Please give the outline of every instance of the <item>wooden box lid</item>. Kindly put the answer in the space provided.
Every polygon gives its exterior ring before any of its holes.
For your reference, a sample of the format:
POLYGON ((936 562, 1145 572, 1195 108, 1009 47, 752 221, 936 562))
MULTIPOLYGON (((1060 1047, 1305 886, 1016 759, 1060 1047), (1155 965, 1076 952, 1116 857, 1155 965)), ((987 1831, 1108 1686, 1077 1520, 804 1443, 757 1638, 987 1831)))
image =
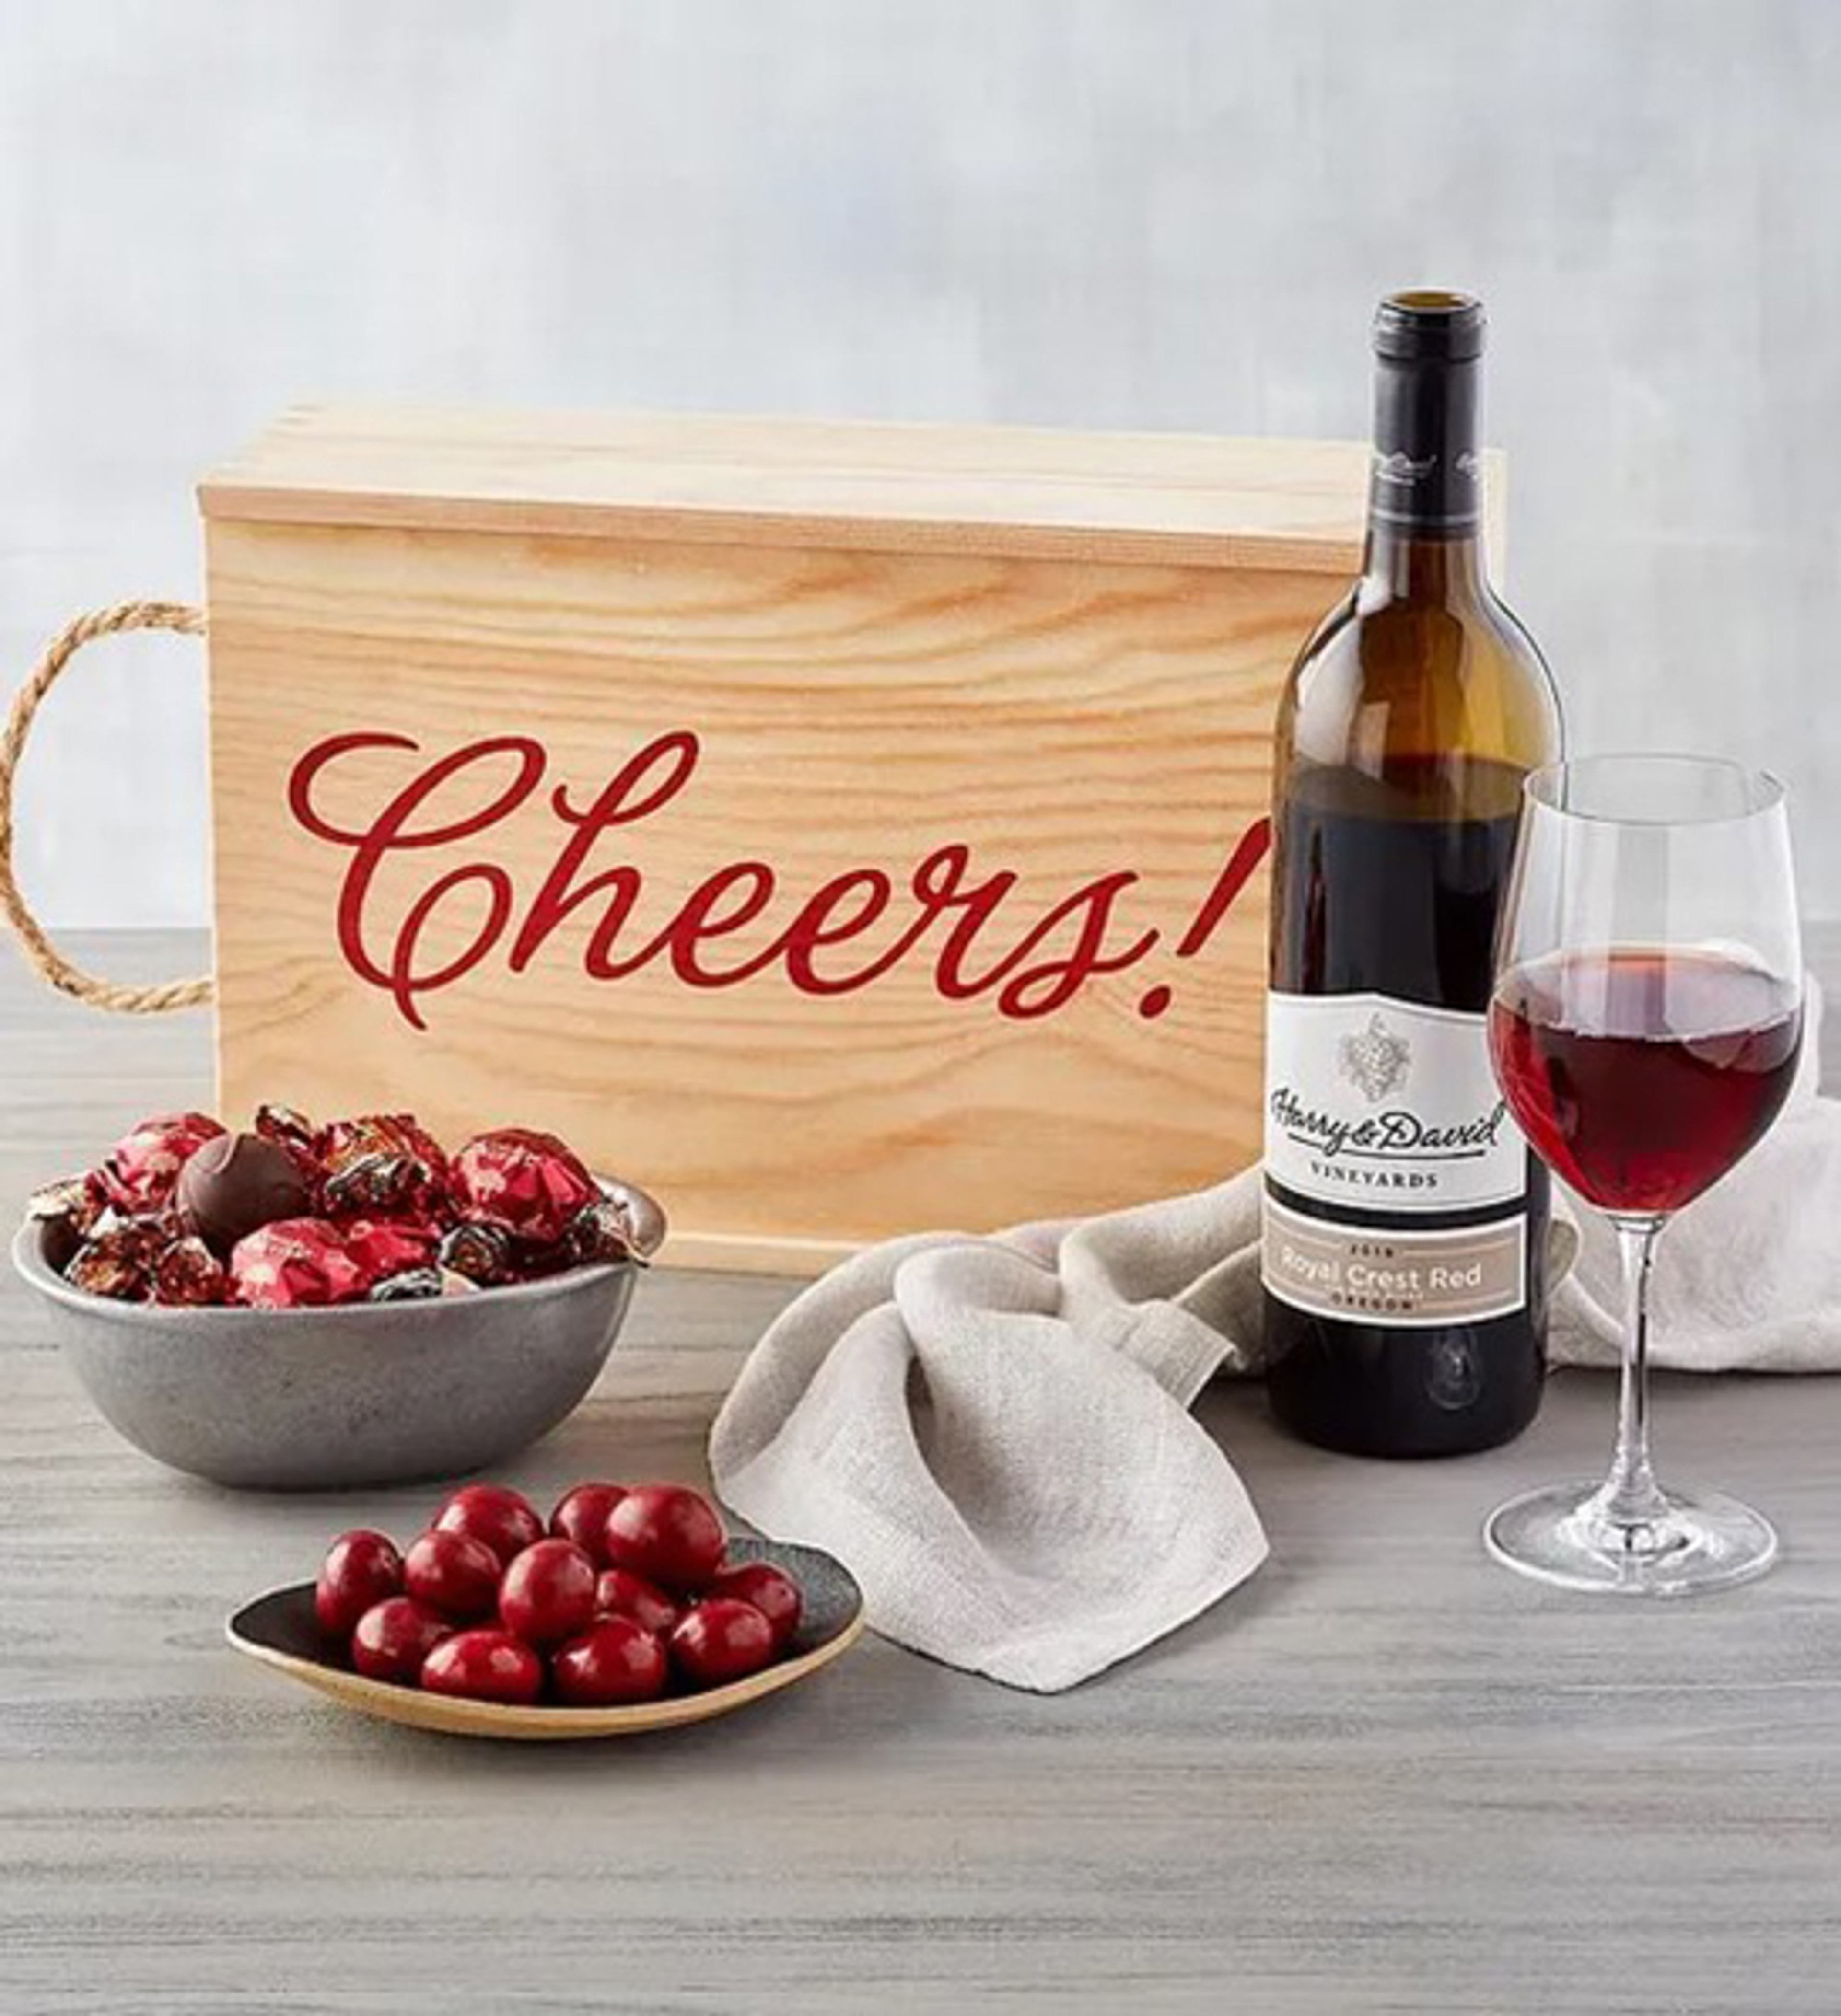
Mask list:
POLYGON ((1359 556, 1367 448, 1351 442, 1224 439, 1171 434, 1079 434, 1036 429, 676 415, 524 414, 331 404, 293 409, 243 453, 207 475, 199 489, 204 516, 215 520, 487 531, 1198 565, 1348 574, 1359 556))

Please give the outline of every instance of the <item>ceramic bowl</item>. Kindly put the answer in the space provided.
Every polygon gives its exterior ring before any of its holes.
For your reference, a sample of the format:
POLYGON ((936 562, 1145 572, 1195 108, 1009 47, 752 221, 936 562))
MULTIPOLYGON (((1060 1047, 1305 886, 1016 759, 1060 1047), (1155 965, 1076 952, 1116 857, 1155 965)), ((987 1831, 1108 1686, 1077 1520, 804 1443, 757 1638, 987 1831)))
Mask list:
MULTIPOLYGON (((48 1304, 53 1334, 103 1417, 133 1445, 169 1467, 229 1486, 287 1491, 408 1484, 475 1471, 510 1456, 564 1420, 589 1391, 618 1335, 640 1268, 633 1262, 583 1267, 543 1280, 438 1298, 288 1311, 221 1307, 188 1309, 114 1301, 75 1289, 48 1263, 43 1225, 28 1221, 13 1241, 16 1268, 48 1304)), ((658 1204, 636 1186, 608 1179, 603 1188, 630 1203, 644 1257, 662 1240, 665 1222, 658 1204)))
POLYGON ((623 1707, 515 1706, 452 1698, 362 1676, 331 1658, 314 1615, 313 1585, 304 1582, 273 1590, 247 1604, 226 1622, 226 1636, 235 1649, 348 1708, 377 1718, 444 1733, 523 1741, 555 1741, 644 1733, 714 1719, 794 1684, 841 1656, 860 1636, 864 1624, 862 1591, 843 1564, 821 1550, 736 1535, 730 1539, 729 1557, 736 1561, 767 1561, 784 1568, 799 1582, 805 1597, 804 1614, 786 1657, 746 1679, 705 1691, 623 1707))

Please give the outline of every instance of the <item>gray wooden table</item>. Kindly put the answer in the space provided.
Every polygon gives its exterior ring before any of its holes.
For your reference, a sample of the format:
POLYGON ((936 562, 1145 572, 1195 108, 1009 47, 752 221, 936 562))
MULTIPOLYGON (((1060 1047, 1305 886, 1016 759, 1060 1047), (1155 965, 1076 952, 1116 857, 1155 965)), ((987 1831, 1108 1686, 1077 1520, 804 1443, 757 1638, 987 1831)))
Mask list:
MULTIPOLYGON (((1841 1382, 1665 1381, 1659 1422, 1669 1468, 1753 1495, 1782 1522, 1788 1557, 1764 1583, 1694 1606, 1624 1608, 1540 1591, 1490 1566, 1476 1539, 1482 1514, 1510 1490, 1601 1465, 1612 1393, 1601 1376, 1560 1375, 1535 1429, 1508 1452, 1432 1467, 1331 1459, 1278 1438, 1253 1391, 1219 1391, 1202 1411, 1243 1470, 1272 1534, 1270 1564, 1216 1612, 1105 1679, 1055 1699, 1021 1697, 870 1640, 828 1676, 729 1723, 631 1744, 538 1749, 461 1744, 367 1723, 299 1694, 222 1647, 222 1617, 249 1590, 309 1571, 326 1534, 356 1521, 413 1527, 428 1491, 307 1500, 232 1496, 170 1476, 121 1444, 88 1409, 20 1289, 0 1290, 0 2008, 8 2011, 1028 2010, 1302 2011, 1832 2011, 1841 2007, 1841 1382)), ((7 958, 0 977, 0 1193, 7 1215, 34 1181, 88 1161, 128 1118, 209 1096, 204 1018, 139 1024, 99 1017, 48 996, 7 958)), ((539 1496, 586 1473, 698 1475, 706 1423, 740 1355, 791 1291, 782 1283, 679 1275, 647 1281, 624 1343, 591 1402, 514 1471, 539 1496)), ((173 970, 182 952, 111 946, 110 967, 173 970)))

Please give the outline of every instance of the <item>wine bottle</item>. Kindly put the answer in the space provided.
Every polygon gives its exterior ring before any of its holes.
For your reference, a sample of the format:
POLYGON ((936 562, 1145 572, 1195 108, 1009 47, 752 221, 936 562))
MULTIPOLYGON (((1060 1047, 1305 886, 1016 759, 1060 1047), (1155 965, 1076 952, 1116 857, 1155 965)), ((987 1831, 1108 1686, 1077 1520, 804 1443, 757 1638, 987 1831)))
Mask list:
POLYGON ((1493 939, 1516 833, 1522 777, 1559 754, 1558 704, 1538 648, 1489 585, 1482 534, 1483 481, 1477 427, 1485 318, 1479 302, 1459 293, 1414 290, 1385 297, 1374 322, 1377 427, 1361 577, 1306 644, 1286 686, 1277 729, 1262 1261, 1270 1401, 1279 1420, 1305 1439, 1346 1452, 1408 1457, 1477 1450, 1511 1438, 1534 1417, 1544 1375, 1546 1174, 1515 1129, 1492 1075, 1486 1042, 1493 939))

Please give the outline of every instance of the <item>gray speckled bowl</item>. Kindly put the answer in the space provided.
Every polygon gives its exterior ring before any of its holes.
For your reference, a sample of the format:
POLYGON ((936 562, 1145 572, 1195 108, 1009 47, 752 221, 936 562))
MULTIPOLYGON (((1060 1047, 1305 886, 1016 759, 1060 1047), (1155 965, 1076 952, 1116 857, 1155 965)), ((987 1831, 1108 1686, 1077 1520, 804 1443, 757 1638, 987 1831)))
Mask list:
MULTIPOLYGON (((585 1267, 531 1283, 434 1299, 286 1312, 233 1308, 180 1309, 113 1301, 74 1289, 45 1260, 43 1226, 28 1221, 14 1239, 16 1269, 49 1305, 54 1334, 98 1410, 130 1442, 170 1467, 234 1487, 290 1490, 399 1485, 474 1471, 510 1456, 560 1423, 588 1393, 618 1334, 639 1269, 631 1262, 585 1267)), ((656 1251, 665 1227, 658 1205, 634 1186, 606 1179, 608 1193, 631 1201, 643 1254, 656 1251)))

